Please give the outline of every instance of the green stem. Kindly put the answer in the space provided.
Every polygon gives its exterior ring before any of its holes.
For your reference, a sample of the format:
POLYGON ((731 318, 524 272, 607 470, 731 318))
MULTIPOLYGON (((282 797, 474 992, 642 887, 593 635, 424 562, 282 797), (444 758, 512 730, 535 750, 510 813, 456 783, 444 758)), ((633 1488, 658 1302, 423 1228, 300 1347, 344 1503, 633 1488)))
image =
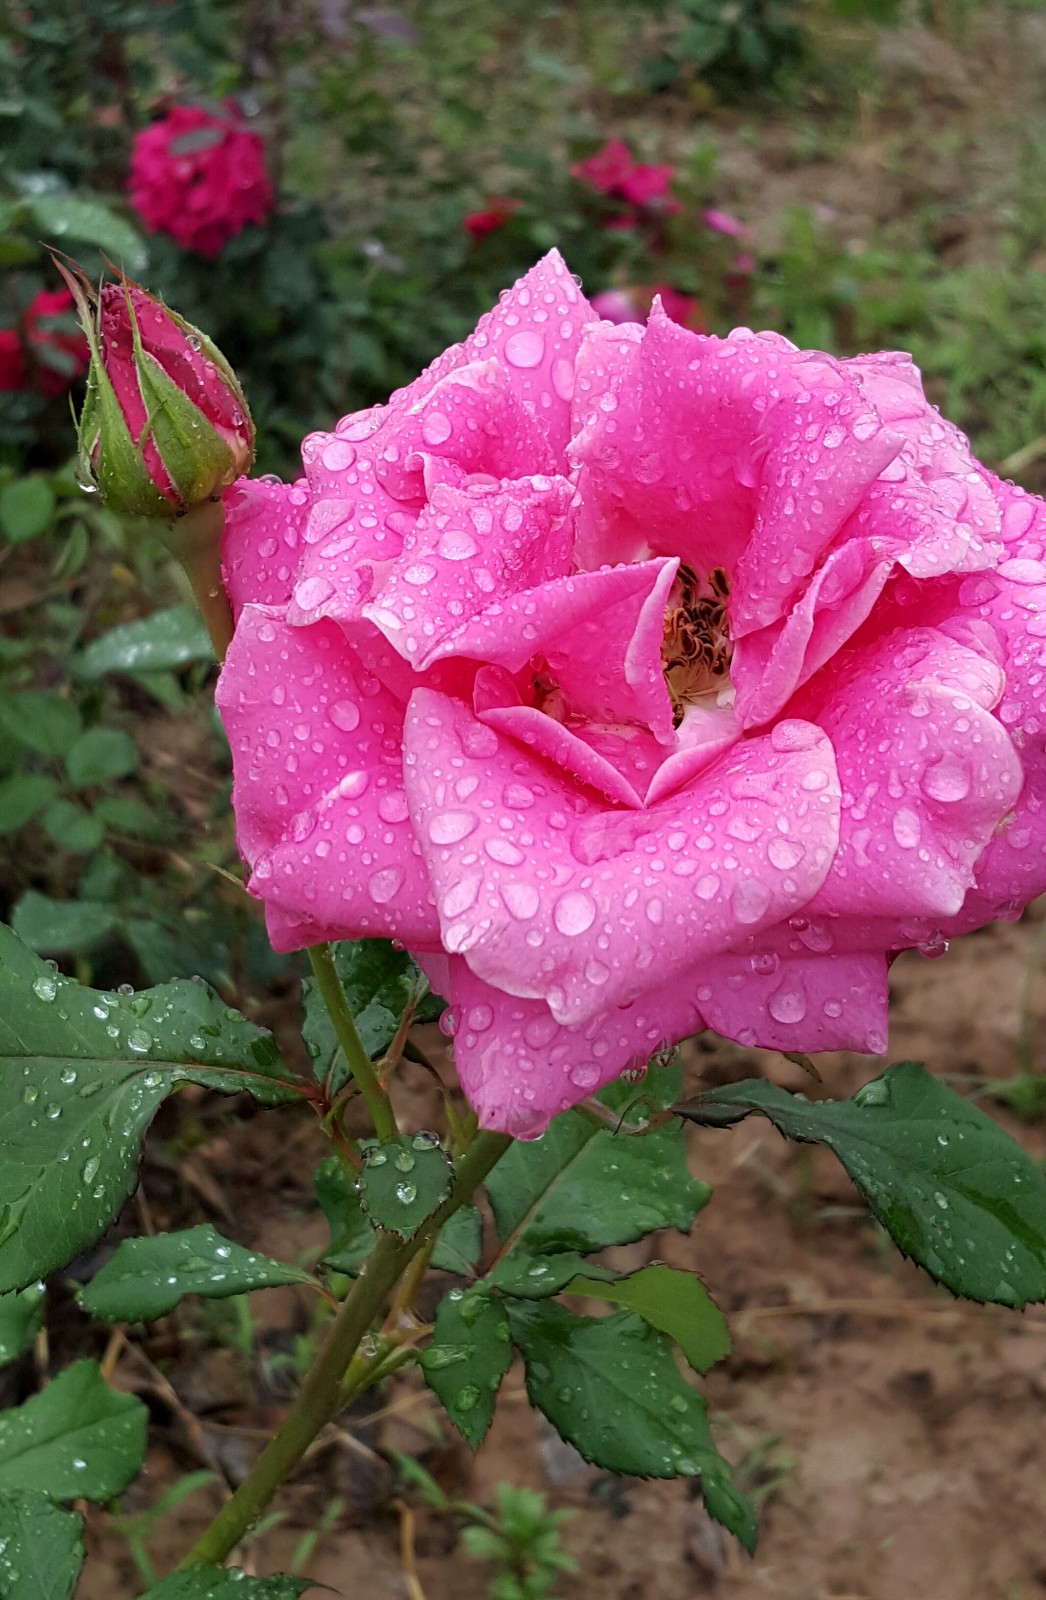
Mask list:
POLYGON ((156 523, 157 530, 166 546, 182 565, 190 581, 196 605, 209 631, 218 661, 223 662, 234 632, 231 607, 223 585, 221 566, 221 542, 224 525, 224 506, 220 499, 205 500, 169 523, 156 523))
POLYGON ((361 1041, 337 973, 330 944, 322 943, 309 948, 308 954, 317 986, 330 1016, 347 1063, 368 1107, 377 1137, 381 1142, 394 1138, 398 1131, 392 1106, 374 1071, 373 1065, 361 1041))
POLYGON ((186 1567, 220 1563, 242 1539, 320 1431, 342 1409, 341 1383, 351 1358, 408 1263, 471 1196, 512 1142, 510 1136, 488 1132, 480 1134, 455 1165, 455 1176, 450 1195, 410 1240, 402 1241, 390 1234, 382 1234, 333 1323, 324 1346, 305 1380, 282 1425, 248 1475, 180 1565, 186 1567))

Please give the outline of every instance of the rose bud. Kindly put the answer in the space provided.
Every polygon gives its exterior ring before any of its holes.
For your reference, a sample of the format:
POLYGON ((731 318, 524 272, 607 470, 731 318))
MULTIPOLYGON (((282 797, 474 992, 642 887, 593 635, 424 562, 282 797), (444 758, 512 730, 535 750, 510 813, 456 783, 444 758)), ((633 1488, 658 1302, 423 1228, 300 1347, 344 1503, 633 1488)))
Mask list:
POLYGON ((81 478, 101 492, 108 506, 123 514, 171 519, 216 495, 251 467, 254 451, 254 431, 244 394, 228 362, 206 336, 141 287, 124 277, 95 294, 84 277, 63 273, 74 294, 91 353, 87 395, 79 425, 81 478))
POLYGON ((250 468, 254 454, 254 429, 243 392, 227 360, 204 334, 123 274, 96 294, 83 272, 57 264, 74 297, 90 350, 87 395, 79 423, 80 480, 85 489, 99 491, 108 507, 120 514, 155 519, 166 543, 185 568, 220 659, 231 635, 231 616, 221 582, 219 549, 224 518, 220 493, 250 468))

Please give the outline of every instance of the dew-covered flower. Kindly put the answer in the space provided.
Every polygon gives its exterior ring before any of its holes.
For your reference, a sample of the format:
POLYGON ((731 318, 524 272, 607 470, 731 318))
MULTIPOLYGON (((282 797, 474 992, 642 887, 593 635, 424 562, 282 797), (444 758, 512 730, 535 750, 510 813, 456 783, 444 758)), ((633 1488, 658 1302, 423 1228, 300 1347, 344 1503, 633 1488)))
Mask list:
POLYGON ((895 353, 838 360, 768 333, 705 337, 677 326, 656 305, 645 328, 598 322, 558 257, 548 257, 405 391, 304 441, 304 476, 293 485, 242 481, 227 494, 226 583, 239 622, 218 693, 233 752, 238 838, 277 948, 372 934, 402 939, 446 998, 461 1081, 485 1125, 534 1136, 554 1114, 670 1043, 708 1026, 743 1043, 793 1050, 886 1049, 888 963, 910 946, 936 954, 950 936, 1018 912, 1046 883, 1046 505, 979 467, 962 436, 928 405, 910 358, 895 353))
POLYGON ((247 128, 231 99, 217 113, 198 105, 179 105, 135 136, 131 157, 128 192, 132 204, 149 231, 166 233, 182 248, 215 259, 230 240, 250 224, 264 223, 272 208, 273 194, 265 163, 265 147, 261 136, 247 128))
POLYGON ((70 288, 69 305, 75 297, 91 359, 86 398, 78 426, 81 480, 100 489, 111 508, 125 514, 170 519, 216 495, 253 464, 254 430, 242 390, 228 362, 206 336, 141 287, 127 279, 105 285, 97 295, 81 272, 59 265, 70 288))

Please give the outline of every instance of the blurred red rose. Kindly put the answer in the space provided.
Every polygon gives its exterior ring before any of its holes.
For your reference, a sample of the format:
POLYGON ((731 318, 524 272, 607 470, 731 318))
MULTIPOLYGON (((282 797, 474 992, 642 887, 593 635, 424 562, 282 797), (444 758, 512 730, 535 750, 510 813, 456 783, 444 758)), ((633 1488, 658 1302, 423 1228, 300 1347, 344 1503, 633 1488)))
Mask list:
POLYGON ((148 229, 165 233, 183 248, 212 259, 249 224, 264 222, 272 209, 273 193, 265 165, 265 147, 260 135, 247 129, 231 99, 220 116, 193 104, 177 106, 167 116, 135 135, 130 166, 129 197, 148 229))

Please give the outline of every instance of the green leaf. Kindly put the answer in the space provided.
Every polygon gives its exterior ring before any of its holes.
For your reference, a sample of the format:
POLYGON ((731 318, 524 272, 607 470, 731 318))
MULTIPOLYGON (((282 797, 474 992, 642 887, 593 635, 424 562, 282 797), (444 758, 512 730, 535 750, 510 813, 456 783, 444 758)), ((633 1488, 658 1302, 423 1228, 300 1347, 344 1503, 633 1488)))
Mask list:
POLYGON ((298 1268, 252 1252, 220 1235, 210 1224, 202 1224, 185 1231, 123 1240, 112 1257, 81 1292, 78 1298, 86 1311, 106 1321, 149 1321, 168 1314, 187 1293, 217 1299, 269 1287, 313 1281, 310 1275, 298 1268))
MULTIPOLYGON (((566 1251, 534 1256, 519 1246, 504 1255, 485 1280, 513 1298, 544 1299, 563 1292, 577 1275, 587 1273, 590 1281, 613 1283, 617 1276, 613 1271, 588 1263, 578 1252, 566 1251)), ((575 1291, 579 1293, 596 1293, 601 1291, 594 1288, 575 1291)))
POLYGON ((0 530, 10 544, 22 543, 40 535, 50 526, 56 507, 55 495, 47 480, 37 475, 17 479, 6 485, 0 493, 0 530))
POLYGON ((109 904, 88 899, 56 901, 33 890, 27 890, 12 910, 12 925, 19 938, 36 951, 81 951, 110 934, 118 921, 116 910, 109 904))
POLYGON ((307 1589, 313 1586, 314 1580, 284 1575, 257 1578, 248 1576, 240 1569, 206 1566, 173 1573, 144 1595, 142 1600, 296 1600, 307 1589))
POLYGON ((82 1520, 78 1515, 60 1508, 42 1491, 16 1489, 0 1493, 0 1595, 5 1600, 71 1600, 84 1560, 82 1520))
MULTIPOLYGON (((320 1260, 335 1271, 355 1276, 375 1244, 375 1231, 363 1210, 356 1184, 348 1176, 340 1161, 332 1155, 314 1171, 313 1180, 317 1200, 329 1226, 331 1241, 320 1260)), ((463 1206, 449 1218, 437 1236, 432 1258, 433 1268, 463 1276, 471 1275, 480 1258, 482 1239, 481 1219, 473 1206, 463 1206)))
POLYGON ((406 1238, 411 1237, 445 1199, 450 1189, 453 1167, 449 1157, 428 1134, 403 1135, 368 1148, 359 1184, 360 1204, 374 1227, 406 1238))
MULTIPOLYGON (((431 994, 425 979, 406 952, 397 950, 386 940, 368 939, 352 942, 346 941, 332 945, 334 963, 365 1050, 373 1058, 382 1053, 393 1040, 409 1002, 415 1001, 414 1017, 418 1022, 432 1020, 443 1010, 443 1002, 431 994)), ((337 1039, 330 1019, 313 979, 305 979, 302 988, 305 1012, 303 1035, 318 1078, 324 1082, 337 1049, 337 1039)), ((350 1075, 343 1059, 339 1058, 331 1081, 334 1093, 348 1081, 350 1075)))
POLYGON ((321 1260, 335 1271, 354 1277, 375 1244, 375 1232, 362 1208, 357 1187, 350 1179, 336 1156, 330 1156, 313 1173, 313 1183, 318 1203, 329 1225, 330 1240, 321 1260))
POLYGON ((130 736, 118 729, 97 727, 86 730, 67 751, 66 766, 70 782, 78 788, 96 785, 126 776, 138 767, 141 759, 136 745, 130 736))
POLYGON ((608 1470, 646 1477, 697 1476, 708 1511, 753 1551, 756 1539, 755 1516, 749 1503, 732 1485, 729 1466, 716 1450, 709 1431, 704 1399, 681 1376, 667 1340, 639 1317, 623 1310, 599 1319, 577 1316, 552 1301, 509 1301, 506 1306, 513 1338, 525 1359, 528 1396, 563 1438, 575 1446, 585 1459, 608 1470))
POLYGON ((512 1359, 510 1327, 500 1300, 478 1289, 453 1289, 445 1296, 438 1309, 431 1343, 419 1361, 426 1379, 471 1447, 477 1450, 491 1423, 497 1391, 512 1359))
POLYGON ((142 274, 148 264, 148 251, 136 228, 101 201, 67 193, 26 197, 25 202, 35 227, 46 240, 74 240, 97 246, 105 252, 117 266, 134 275, 142 274))
POLYGON ((20 1291, 0 1294, 0 1365, 13 1361, 31 1344, 43 1322, 45 1306, 45 1286, 41 1280, 20 1291))
POLYGON ((0 782, 0 834, 8 834, 19 830, 51 800, 57 791, 54 780, 43 774, 26 773, 17 775, 0 782))
POLYGON ((46 756, 63 756, 81 733, 82 722, 77 708, 51 691, 26 691, 0 693, 0 730, 18 743, 46 756))
POLYGON ((431 1259, 433 1268, 463 1276, 471 1276, 479 1261, 482 1245, 482 1225, 478 1211, 472 1206, 463 1206, 452 1214, 438 1234, 431 1259))
POLYGON ((89 853, 101 843, 104 836, 104 829, 100 819, 75 802, 59 797, 50 802, 41 815, 41 824, 51 840, 63 848, 75 853, 89 853))
POLYGON ((147 1409, 137 1397, 112 1390, 104 1381, 99 1367, 91 1361, 81 1361, 69 1368, 21 1406, 0 1416, 0 1489, 37 1489, 56 1499, 84 1498, 104 1502, 123 1491, 139 1471, 145 1454, 147 1409))
POLYGON ((587 1272, 565 1284, 565 1293, 602 1298, 636 1313, 652 1327, 670 1336, 679 1346, 690 1365, 701 1374, 729 1354, 732 1346, 725 1318, 696 1275, 661 1264, 653 1264, 613 1283, 602 1282, 587 1272))
POLYGON ((153 810, 142 802, 123 795, 109 795, 103 797, 94 808, 94 815, 105 826, 115 831, 152 842, 163 842, 171 837, 172 829, 170 819, 153 810))
POLYGON ((1046 1177, 1014 1140, 979 1109, 928 1074, 920 1063, 895 1064, 843 1102, 812 1102, 764 1081, 745 1081, 711 1091, 677 1107, 680 1114, 705 1125, 729 1125, 756 1111, 765 1114, 786 1137, 826 1145, 838 1158, 900 1249, 956 1294, 978 1301, 1020 1306, 1046 1300, 1046 1177))
POLYGON ((214 660, 214 648, 205 625, 194 606, 179 605, 129 623, 112 628, 87 646, 76 664, 77 675, 86 679, 97 679, 113 672, 131 673, 175 670, 193 662, 214 660))
POLYGON ((689 1176, 681 1125, 667 1125, 649 1134, 627 1135, 596 1128, 576 1111, 557 1117, 540 1139, 514 1144, 485 1180, 500 1239, 535 1256, 562 1251, 592 1252, 608 1245, 633 1241, 661 1227, 689 1229, 698 1211, 707 1203, 710 1188, 689 1176))
POLYGON ((23 1287, 68 1262, 99 1235, 133 1187, 140 1140, 159 1103, 180 1083, 191 1081, 228 1093, 244 1089, 264 1104, 279 1104, 296 1097, 294 1083, 277 1056, 270 1036, 227 1007, 204 985, 184 980, 128 996, 97 991, 63 977, 31 953, 9 929, 0 927, 0 1252, 0 1292, 23 1287))

